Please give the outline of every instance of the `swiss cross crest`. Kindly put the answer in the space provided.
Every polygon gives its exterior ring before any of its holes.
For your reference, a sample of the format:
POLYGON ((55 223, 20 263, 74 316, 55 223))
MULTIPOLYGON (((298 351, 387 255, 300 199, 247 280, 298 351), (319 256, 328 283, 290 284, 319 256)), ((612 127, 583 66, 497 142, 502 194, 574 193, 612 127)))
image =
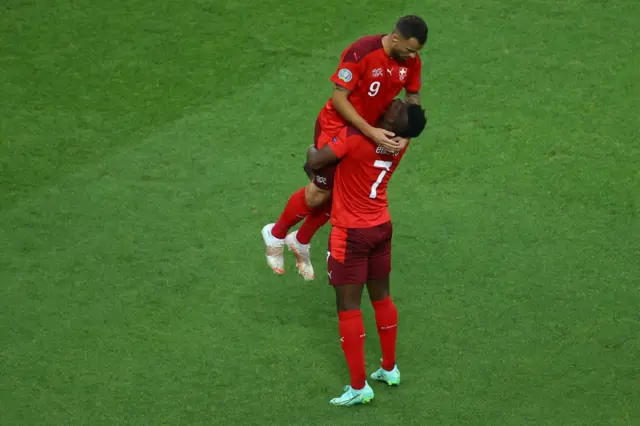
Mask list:
POLYGON ((400 80, 404 81, 407 75, 407 68, 402 67, 402 68, 399 69, 399 76, 400 80))

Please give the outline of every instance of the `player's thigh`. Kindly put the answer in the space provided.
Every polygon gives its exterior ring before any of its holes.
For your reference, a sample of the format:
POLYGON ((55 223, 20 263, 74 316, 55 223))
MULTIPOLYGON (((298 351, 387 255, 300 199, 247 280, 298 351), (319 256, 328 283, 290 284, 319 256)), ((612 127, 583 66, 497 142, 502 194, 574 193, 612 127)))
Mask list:
POLYGON ((357 230, 332 227, 330 234, 328 251, 327 256, 327 271, 330 285, 336 286, 347 285, 360 285, 365 283, 367 279, 369 248, 366 241, 357 230))
POLYGON ((370 241, 372 246, 368 259, 368 263, 367 280, 383 280, 389 277, 391 270, 391 259, 392 237, 393 231, 391 222, 387 222, 373 228, 369 228, 367 237, 370 241))
POLYGON ((313 208, 324 204, 324 203, 328 202, 331 197, 331 190, 319 188, 313 181, 309 182, 305 188, 305 198, 308 205, 313 208))
POLYGON ((340 132, 340 129, 328 131, 322 128, 321 124, 319 119, 317 119, 315 124, 314 135, 314 144, 315 148, 319 150, 323 148, 327 144, 333 141, 337 137, 340 132))
POLYGON ((333 187, 336 170, 336 165, 331 165, 318 170, 314 170, 314 177, 311 183, 319 189, 323 191, 331 191, 333 187))
MULTIPOLYGON (((333 188, 333 184, 336 170, 336 165, 331 165, 319 170, 315 170, 312 182, 318 189, 325 191, 329 191, 333 188)), ((323 130, 318 120, 316 124, 314 135, 314 145, 317 149, 321 149, 337 137, 339 132, 327 132, 323 130)))

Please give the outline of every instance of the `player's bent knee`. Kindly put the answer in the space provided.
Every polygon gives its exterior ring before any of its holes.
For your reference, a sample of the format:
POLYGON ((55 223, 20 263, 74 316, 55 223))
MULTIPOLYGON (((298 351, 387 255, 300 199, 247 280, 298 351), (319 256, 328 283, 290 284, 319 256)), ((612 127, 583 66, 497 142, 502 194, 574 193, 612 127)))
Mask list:
POLYGON ((312 181, 305 187, 305 197, 307 204, 311 207, 317 207, 323 204, 328 201, 331 195, 331 191, 319 188, 312 181))

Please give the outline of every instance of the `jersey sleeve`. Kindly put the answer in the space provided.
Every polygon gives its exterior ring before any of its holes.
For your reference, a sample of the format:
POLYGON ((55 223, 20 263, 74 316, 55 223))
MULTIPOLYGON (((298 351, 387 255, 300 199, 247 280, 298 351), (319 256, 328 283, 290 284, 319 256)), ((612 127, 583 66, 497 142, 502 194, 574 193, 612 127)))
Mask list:
POLYGON ((358 54, 351 49, 348 50, 343 56, 337 69, 330 79, 334 83, 341 86, 350 91, 354 90, 362 75, 364 66, 362 61, 358 54))
POLYGON ((330 149, 331 149, 338 159, 343 158, 347 154, 348 150, 347 140, 340 138, 334 138, 328 145, 330 149))
POLYGON ((421 87, 421 70, 422 72, 421 60, 419 56, 416 56, 414 64, 411 67, 409 71, 409 77, 405 86, 405 90, 408 92, 415 93, 420 91, 421 87))
POLYGON ((340 159, 350 154, 354 149, 357 145, 358 141, 358 136, 349 136, 344 134, 339 137, 334 138, 328 145, 335 155, 340 159))

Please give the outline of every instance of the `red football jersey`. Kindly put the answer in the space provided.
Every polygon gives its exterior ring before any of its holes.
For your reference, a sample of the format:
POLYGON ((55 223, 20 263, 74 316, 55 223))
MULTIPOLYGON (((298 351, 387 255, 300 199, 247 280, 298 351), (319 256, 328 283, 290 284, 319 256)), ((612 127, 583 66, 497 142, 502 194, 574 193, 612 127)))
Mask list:
POLYGON ((395 155, 377 146, 354 127, 350 126, 341 131, 335 141, 328 144, 337 157, 341 159, 337 166, 333 190, 331 221, 332 226, 344 228, 362 228, 373 227, 381 224, 390 221, 386 191, 389 180, 405 153, 406 148, 395 155))
MULTIPOLYGON (((403 88, 410 92, 418 92, 421 87, 421 61, 418 55, 414 58, 407 58, 403 63, 388 56, 383 48, 382 42, 383 34, 374 36, 366 36, 358 40, 348 47, 342 54, 339 66, 331 78, 331 81, 351 91, 348 98, 356 110, 370 125, 374 126, 381 115, 403 88)), ((330 98, 321 111, 319 117, 320 125, 325 132, 336 133, 343 127, 349 124, 335 109, 330 98)))

